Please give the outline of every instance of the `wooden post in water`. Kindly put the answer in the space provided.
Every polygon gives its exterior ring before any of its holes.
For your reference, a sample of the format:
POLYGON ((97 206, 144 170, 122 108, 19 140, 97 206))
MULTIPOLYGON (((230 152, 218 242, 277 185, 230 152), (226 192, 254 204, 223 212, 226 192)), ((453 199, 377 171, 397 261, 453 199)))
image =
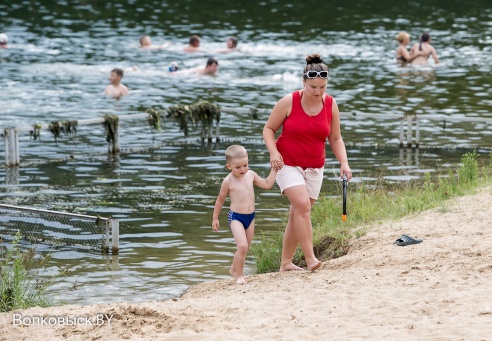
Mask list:
POLYGON ((419 118, 416 114, 415 118, 416 122, 416 138, 415 145, 416 143, 416 148, 420 148, 419 147, 420 140, 419 142, 420 136, 420 130, 419 118))
POLYGON ((216 120, 216 142, 219 142, 220 140, 220 127, 219 129, 220 124, 220 120, 216 120))
POLYGON ((413 119, 411 115, 407 116, 407 147, 410 148, 412 147, 412 128, 413 130, 412 123, 413 119))
POLYGON ((119 251, 119 221, 115 219, 110 219, 111 228, 112 240, 112 252, 113 254, 117 254, 119 251))
POLYGON ((404 132, 404 116, 400 118, 400 134, 399 138, 400 144, 400 148, 404 147, 403 146, 404 132))
POLYGON ((7 167, 10 166, 10 152, 9 154, 10 146, 9 139, 10 131, 9 129, 5 129, 4 131, 4 135, 5 153, 5 164, 7 167))
POLYGON ((5 130, 5 134, 4 138, 5 142, 5 154, 6 166, 11 167, 19 165, 20 161, 19 152, 18 133, 15 128, 9 128, 5 130))
POLYGON ((109 250, 109 238, 110 232, 109 232, 111 228, 111 220, 106 220, 105 233, 105 235, 103 249, 106 254, 109 250))
POLYGON ((109 141, 108 142, 108 153, 114 154, 119 152, 120 151, 120 147, 119 130, 120 132, 119 122, 118 122, 115 128, 115 133, 113 137, 114 138, 109 141))
POLYGON ((208 142, 211 143, 212 143, 213 127, 213 121, 211 122, 209 122, 208 129, 208 142))

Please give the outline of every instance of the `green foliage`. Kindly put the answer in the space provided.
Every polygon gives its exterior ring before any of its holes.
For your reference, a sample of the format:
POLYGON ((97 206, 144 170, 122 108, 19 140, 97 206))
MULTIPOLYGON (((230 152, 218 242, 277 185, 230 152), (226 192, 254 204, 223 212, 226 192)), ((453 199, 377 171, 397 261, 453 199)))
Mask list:
POLYGON ((55 140, 56 142, 60 136, 61 130, 62 130, 60 125, 58 121, 53 121, 49 124, 48 128, 53 135, 55 140))
POLYGON ((177 106, 172 106, 168 108, 167 109, 168 115, 165 117, 170 117, 174 119, 178 124, 180 128, 180 131, 184 132, 185 137, 186 135, 187 137, 189 133, 188 122, 190 114, 190 109, 188 105, 175 105, 177 106))
POLYGON ((104 117, 105 121, 103 124, 104 128, 105 128, 106 140, 109 143, 115 143, 118 132, 118 128, 119 118, 117 115, 113 114, 106 114, 102 117, 104 117))
MULTIPOLYGON (((363 236, 371 224, 376 224, 391 219, 398 219, 406 215, 424 211, 428 209, 439 207, 446 212, 446 199, 469 193, 478 186, 478 164, 476 151, 463 155, 460 166, 455 170, 450 170, 447 175, 440 176, 433 180, 430 174, 426 174, 423 184, 405 184, 395 188, 389 188, 380 181, 376 186, 368 187, 361 183, 355 191, 349 191, 347 198, 347 221, 342 223, 341 186, 336 186, 337 196, 328 198, 321 198, 313 207, 311 215, 313 230, 313 248, 317 257, 321 260, 327 260, 345 255, 349 249, 349 244, 352 239, 363 236)), ((286 222, 279 231, 272 236, 263 236, 258 239, 262 241, 254 245, 252 252, 255 258, 257 273, 279 271, 283 234, 286 222)), ((488 184, 489 174, 492 169, 492 154, 491 152, 489 167, 482 168, 481 184, 488 184)), ((292 262, 300 266, 305 266, 299 247, 292 262)))
POLYGON ((252 118, 253 120, 257 120, 259 117, 259 110, 255 108, 251 108, 249 111, 248 116, 252 118))
POLYGON ((49 304, 44 296, 46 290, 63 273, 47 279, 40 279, 36 277, 40 270, 35 271, 32 269, 46 269, 50 260, 49 256, 45 257, 38 261, 35 260, 35 253, 33 249, 22 251, 19 244, 21 237, 19 230, 14 238, 10 248, 6 252, 2 248, 0 255, 0 312, 7 312, 16 309, 24 309, 35 306, 47 307, 49 304))
POLYGON ((31 134, 34 140, 38 140, 36 139, 40 138, 40 132, 42 125, 40 124, 34 124, 33 126, 33 130, 31 134))
POLYGON ((184 132, 187 137, 189 132, 188 121, 195 125, 198 121, 202 123, 202 128, 204 129, 213 123, 214 119, 218 123, 220 120, 221 114, 219 105, 212 104, 206 101, 199 101, 191 105, 178 105, 167 108, 168 115, 165 117, 171 117, 178 123, 180 130, 184 132))
POLYGON ((458 178, 461 185, 466 186, 471 186, 475 185, 478 179, 478 163, 476 159, 478 155, 475 151, 464 154, 461 159, 462 165, 458 170, 458 178))
POLYGON ((65 120, 61 122, 62 126, 62 131, 66 134, 64 135, 76 134, 78 125, 78 121, 76 120, 65 120))
MULTIPOLYGON (((62 131, 66 135, 72 134, 76 134, 77 130, 78 122, 77 120, 65 120, 60 122, 58 121, 53 121, 49 124, 48 128, 53 135, 56 142, 61 136, 62 131)), ((40 139, 40 134, 42 126, 41 124, 32 124, 33 129, 30 133, 34 140, 40 139)))
POLYGON ((282 241, 283 235, 281 231, 279 231, 268 237, 264 235, 260 236, 261 243, 253 243, 251 247, 251 252, 256 260, 255 264, 257 273, 263 273, 279 271, 280 266, 282 247, 282 241))
POLYGON ((149 126, 150 126, 155 130, 159 132, 161 131, 161 125, 160 112, 154 109, 148 108, 145 112, 149 114, 148 118, 147 119, 149 126))
POLYGON ((207 101, 199 101, 190 106, 190 109, 192 113, 192 117, 193 123, 201 122, 204 127, 208 126, 213 123, 213 121, 219 122, 221 114, 219 105, 212 104, 207 101))

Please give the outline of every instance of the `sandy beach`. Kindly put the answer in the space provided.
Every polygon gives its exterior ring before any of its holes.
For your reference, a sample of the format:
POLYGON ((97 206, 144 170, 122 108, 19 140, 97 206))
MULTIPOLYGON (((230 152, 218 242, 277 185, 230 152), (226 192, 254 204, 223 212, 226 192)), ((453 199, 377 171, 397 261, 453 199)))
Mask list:
POLYGON ((125 303, 84 306, 73 305, 47 308, 34 308, 0 314, 0 340, 287 340, 492 340, 492 188, 485 188, 474 195, 453 199, 440 208, 370 227, 369 233, 352 243, 349 253, 343 257, 325 262, 322 269, 314 273, 306 272, 276 273, 248 276, 246 285, 240 286, 229 280, 209 282, 193 286, 180 298, 167 301, 138 304, 125 303), (392 243, 403 234, 422 239, 423 243, 401 247, 392 243), (45 325, 19 325, 22 320, 28 321, 34 317, 45 320, 45 325), (99 325, 82 323, 86 318, 97 320, 99 325), (66 325, 68 320, 76 321, 78 325, 66 325))

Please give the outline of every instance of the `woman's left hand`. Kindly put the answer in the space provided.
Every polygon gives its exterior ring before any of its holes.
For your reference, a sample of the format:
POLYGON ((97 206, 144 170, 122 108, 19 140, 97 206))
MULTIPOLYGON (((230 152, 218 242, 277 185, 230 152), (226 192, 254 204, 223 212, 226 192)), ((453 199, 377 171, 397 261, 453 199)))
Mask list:
POLYGON ((283 166, 283 159, 281 154, 277 151, 278 152, 272 153, 270 155, 270 164, 272 168, 276 171, 279 171, 283 166))
POLYGON ((344 173, 346 175, 347 179, 348 182, 352 177, 352 172, 348 164, 342 164, 340 170, 340 177, 343 177, 344 173))

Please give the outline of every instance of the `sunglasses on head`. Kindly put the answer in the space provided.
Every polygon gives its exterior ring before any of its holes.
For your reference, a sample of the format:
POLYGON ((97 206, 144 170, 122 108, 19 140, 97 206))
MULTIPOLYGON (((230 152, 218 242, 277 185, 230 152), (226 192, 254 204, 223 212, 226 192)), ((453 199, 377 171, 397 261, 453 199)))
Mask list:
POLYGON ((316 71, 312 70, 310 71, 306 71, 308 72, 304 73, 305 76, 310 79, 315 79, 313 78, 319 77, 324 79, 328 78, 328 71, 316 71))

